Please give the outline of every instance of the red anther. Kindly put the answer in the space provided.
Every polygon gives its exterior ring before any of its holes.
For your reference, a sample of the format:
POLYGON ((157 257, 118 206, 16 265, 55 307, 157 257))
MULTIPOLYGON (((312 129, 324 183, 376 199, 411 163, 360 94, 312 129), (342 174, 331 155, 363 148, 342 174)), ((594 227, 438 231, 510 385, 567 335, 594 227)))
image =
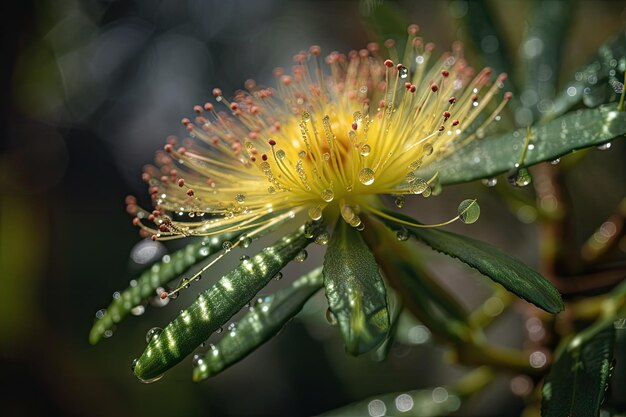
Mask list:
POLYGON ((154 222, 155 218, 155 215, 154 214, 150 214, 148 217, 148 220, 152 222, 154 222))
POLYGON ((260 112, 260 108, 257 106, 252 106, 250 109, 250 113, 254 115, 258 115, 260 112))
POLYGON ((446 128, 442 125, 441 125, 438 130, 440 131, 440 132, 444 130, 446 128))
POLYGON ((244 82, 244 87, 248 90, 252 90, 255 86, 256 88, 256 81, 252 79, 249 79, 244 82))
POLYGON ((138 226, 139 226, 140 222, 140 219, 138 217, 134 217, 132 223, 133 221, 133 225, 138 226))
POLYGON ((153 187, 150 187, 149 192, 151 194, 158 193, 159 189, 159 188, 155 186, 151 186, 153 187))
POLYGON ((274 139, 270 139, 269 138, 268 143, 270 146, 274 146, 276 145, 276 141, 274 139))
POLYGON ((189 125, 192 122, 187 118, 183 118, 182 120, 181 118, 181 123, 185 126, 189 125))
POLYGON ((453 119, 452 126, 457 126, 459 124, 459 120, 458 119, 455 119, 454 121, 453 119))
POLYGON ((278 131, 281 129, 281 123, 279 122, 275 122, 273 127, 274 127, 275 130, 278 131))
POLYGON ((218 145, 219 143, 219 138, 214 136, 214 137, 211 138, 211 143, 214 145, 218 145))
POLYGON ((385 106, 385 102, 384 100, 380 100, 378 106, 380 108, 384 108, 385 106))
POLYGON ((351 126, 354 131, 356 131, 358 127, 357 123, 355 122, 353 122, 351 126))
POLYGON ((169 295, 166 291, 162 292, 159 296, 162 300, 165 300, 169 295))
POLYGON ((165 184, 168 183, 169 180, 167 176, 166 175, 162 175, 164 176, 161 176, 160 181, 165 184))
POLYGON ((204 104, 204 109, 209 112, 213 111, 213 104, 208 102, 204 104))
POLYGON ((392 68, 394 65, 393 61, 389 59, 387 59, 384 61, 384 65, 388 68, 392 68))
POLYGON ((218 97, 222 96, 222 92, 221 89, 217 88, 215 88, 212 90, 212 94, 216 97, 218 97))
POLYGON ((410 88, 412 84, 409 82, 405 82, 405 87, 407 90, 410 89, 410 88))
POLYGON ((431 84, 431 90, 432 92, 436 92, 438 91, 438 87, 437 84, 433 84, 435 83, 431 84))
POLYGON ((130 204, 126 206, 126 210, 128 214, 134 215, 137 214, 138 210, 136 205, 134 204, 130 204))
POLYGON ((499 73, 498 80, 500 81, 504 81, 508 78, 508 74, 506 73, 501 73, 500 75, 499 73))
POLYGON ((157 240, 157 236, 155 235, 151 235, 151 237, 150 237, 152 241, 156 241, 157 240))
POLYGON ((321 52, 321 47, 317 45, 312 45, 309 50, 310 54, 314 56, 319 56, 321 52))
POLYGON ((396 65, 396 68, 399 72, 403 67, 404 66, 400 63, 396 65))
POLYGON ((448 77, 449 75, 449 71, 447 70, 443 70, 442 69, 441 74, 444 77, 448 77))
POLYGON ((411 85, 409 90, 412 94, 413 93, 416 91, 416 87, 415 85, 411 85))
POLYGON ((369 51, 366 49, 363 49, 359 50, 359 56, 362 58, 367 58, 369 55, 369 51))
POLYGON ((263 161, 267 161, 268 157, 267 154, 262 154, 262 155, 261 157, 263 161))
POLYGON ((281 78, 281 82, 285 85, 287 86, 290 85, 293 80, 291 76, 285 75, 284 74, 281 78))
POLYGON ((504 99, 506 100, 510 100, 513 96, 513 93, 511 92, 506 92, 504 95, 504 99))
POLYGON ((159 230, 162 232, 168 232, 169 230, 169 229, 166 224, 163 224, 159 225, 159 230))
POLYGON ((389 49, 393 48, 395 44, 395 40, 393 39, 387 39, 384 44, 385 44, 385 47, 389 49))
POLYGON ((255 156, 251 156, 250 160, 253 162, 256 162, 256 157, 255 156))
POLYGON ((185 180, 182 178, 180 178, 177 183, 178 183, 179 188, 180 187, 183 187, 185 184, 185 180))
POLYGON ((193 197, 195 194, 194 190, 193 189, 189 189, 187 192, 187 194, 189 197, 193 197))
POLYGON ((443 117, 446 119, 448 119, 451 115, 452 114, 448 111, 444 111, 443 113, 443 117))
POLYGON ((188 132, 192 132, 195 128, 195 127, 192 123, 186 125, 186 129, 188 132))
POLYGON ((478 101, 478 95, 473 95, 471 98, 472 101, 474 102, 478 101))
POLYGON ((143 174, 142 172, 142 179, 144 182, 148 182, 151 178, 150 174, 144 172, 143 174))
POLYGON ((372 54, 376 53, 379 49, 379 44, 375 42, 370 42, 369 44, 368 42, 367 48, 372 54))
POLYGON ((128 205, 132 204, 136 204, 137 202, 136 197, 132 196, 133 195, 129 195, 125 197, 125 203, 128 205))
POLYGON ((195 105, 194 108, 193 108, 196 113, 201 114, 203 110, 201 106, 199 105, 195 105))
POLYGON ((173 151, 173 147, 172 144, 167 144, 164 146, 164 150, 168 153, 171 153, 173 151))
POLYGON ((248 137, 252 140, 257 140, 259 136, 260 135, 256 132, 250 132, 248 135, 248 137))
POLYGON ((454 104, 456 101, 456 97, 453 96, 449 98, 448 101, 450 104, 454 104))
POLYGON ((239 104, 234 102, 230 104, 230 107, 232 111, 235 111, 239 109, 239 104))
POLYGON ((435 44, 433 43, 427 43, 425 46, 425 50, 429 52, 432 52, 435 48, 435 44))
POLYGON ((409 25, 407 30, 409 35, 415 36, 417 34, 419 30, 419 26, 416 24, 412 24, 410 25, 409 25))
POLYGON ((161 213, 160 211, 155 209, 156 210, 153 210, 151 214, 156 217, 158 217, 162 214, 161 213))
POLYGON ((177 149, 177 153, 181 154, 179 155, 184 155, 186 152, 186 148, 184 147, 180 147, 177 149))

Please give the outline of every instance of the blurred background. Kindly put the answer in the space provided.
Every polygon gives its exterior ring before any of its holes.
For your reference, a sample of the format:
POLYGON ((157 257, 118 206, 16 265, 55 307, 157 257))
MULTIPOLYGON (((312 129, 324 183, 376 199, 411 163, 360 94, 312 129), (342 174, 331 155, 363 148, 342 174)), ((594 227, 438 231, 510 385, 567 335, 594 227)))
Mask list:
MULTIPOLYGON (((280 335, 239 364, 211 380, 197 384, 191 382, 191 360, 183 362, 158 383, 143 385, 132 375, 129 363, 145 349, 145 331, 154 326, 162 327, 193 299, 200 285, 163 308, 149 309, 141 318, 129 317, 110 338, 93 347, 86 338, 97 310, 107 306, 114 291, 124 289, 146 263, 176 247, 151 244, 135 247, 140 240, 123 203, 126 194, 135 194, 144 205, 150 204, 140 172, 169 134, 181 134, 180 119, 191 114, 193 105, 206 102, 213 87, 219 87, 228 95, 250 78, 271 85, 274 66, 290 67, 292 55, 317 43, 326 52, 361 48, 370 41, 406 33, 404 23, 419 23, 423 37, 446 50, 454 39, 468 39, 464 21, 469 5, 464 1, 113 0, 22 0, 2 3, 2 27, 0 174, 0 398, 4 416, 304 416, 317 414, 375 394, 434 386, 455 380, 465 369, 445 364, 443 350, 430 342, 428 330, 415 323, 407 323, 407 337, 395 344, 385 362, 345 356, 337 332, 324 322, 323 298, 309 306, 301 319, 291 323, 280 335)), ((475 226, 456 226, 456 230, 489 241, 536 266, 538 241, 532 208, 506 205, 497 193, 479 184, 447 188, 441 198, 409 202, 406 209, 425 221, 441 221, 441 213, 454 213, 457 203, 468 196, 480 198, 483 216, 475 226)), ((626 188, 623 144, 615 143, 610 152, 591 151, 567 180, 578 217, 578 240, 586 239, 616 207, 626 188)), ((570 79, 575 69, 585 63, 603 41, 626 27, 626 4, 621 1, 573 1, 567 35, 559 80, 570 79)), ((512 0, 505 2, 487 1, 495 22, 504 35, 467 47, 474 66, 480 66, 480 56, 506 45, 513 62, 525 51, 521 44, 532 1, 512 0)), ((426 253, 434 271, 464 297, 467 306, 476 305, 486 293, 478 274, 436 254, 426 253)), ((517 416, 523 407, 523 400, 514 394, 507 376, 501 382, 460 411, 459 415, 517 416)), ((522 321, 514 312, 494 325, 491 333, 502 344, 514 346, 522 342, 522 321)), ((320 253, 316 249, 301 268, 317 266, 320 253)), ((238 262, 228 259, 215 270, 215 278, 238 262)), ((528 114, 515 114, 518 125, 529 124, 528 114)), ((284 272, 287 280, 298 276, 294 265, 284 272)), ((282 284, 274 282, 266 290, 271 293, 282 284)))

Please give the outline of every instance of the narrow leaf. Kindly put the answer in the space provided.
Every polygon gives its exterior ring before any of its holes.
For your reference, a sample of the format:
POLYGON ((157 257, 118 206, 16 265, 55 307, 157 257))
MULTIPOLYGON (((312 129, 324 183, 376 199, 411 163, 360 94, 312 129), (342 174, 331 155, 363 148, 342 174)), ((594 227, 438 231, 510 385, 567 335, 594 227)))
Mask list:
POLYGON ((615 82, 623 83, 623 74, 626 69, 626 32, 622 31, 602 45, 586 66, 576 71, 574 77, 566 83, 561 93, 556 96, 552 109, 548 117, 552 118, 562 114, 581 101, 588 107, 595 107, 610 101, 614 101, 619 97, 619 93, 614 86, 615 82))
MULTIPOLYGON (((626 133, 626 112, 618 112, 616 103, 593 109, 579 110, 561 117, 541 126, 530 128, 532 149, 528 149, 524 162, 525 167, 545 161, 550 161, 577 149, 600 145, 626 133)), ((508 133, 491 136, 476 140, 447 157, 430 164, 417 172, 420 177, 428 178, 438 171, 441 184, 450 184, 466 182, 478 179, 492 177, 512 169, 518 161, 524 149, 524 144, 527 133, 525 128, 508 133)))
POLYGON ((290 261, 313 240, 305 236, 304 227, 300 227, 298 230, 280 239, 272 246, 265 249, 224 276, 210 288, 199 295, 198 299, 174 320, 157 336, 152 339, 144 352, 135 365, 134 373, 142 380, 148 381, 158 377, 181 360, 195 349, 215 331, 243 307, 247 303, 290 261))
POLYGON ((300 311, 308 299, 316 293, 323 285, 322 268, 319 267, 293 282, 290 286, 262 299, 260 303, 252 307, 250 311, 237 323, 236 328, 226 334, 216 345, 211 347, 203 357, 195 364, 193 372, 193 381, 200 381, 215 375, 239 361, 273 337, 282 329, 284 325, 300 311))
POLYGON ((352 355, 358 355, 369 351, 380 345, 386 338, 389 332, 390 322, 385 286, 379 273, 377 264, 358 231, 343 221, 339 220, 328 247, 324 261, 324 284, 330 310, 337 319, 347 352, 352 355))
POLYGON ((542 417, 589 417, 598 416, 603 399, 610 372, 615 336, 615 330, 612 320, 593 327, 575 337, 562 349, 545 380, 542 392, 542 417))
MULTIPOLYGON (((414 236, 436 250, 456 258, 481 272, 513 293, 526 300, 551 313, 556 313, 563 310, 564 306, 559 293, 550 282, 538 273, 517 259, 513 258, 496 248, 486 243, 453 233, 437 229, 405 226, 414 236)), ((413 223, 418 223, 409 217, 387 210, 388 214, 401 220, 413 223)), ((398 227, 392 220, 381 219, 391 227, 398 227)))
POLYGON ((133 308, 147 302, 151 298, 156 296, 156 289, 165 285, 170 281, 184 273, 193 266, 222 249, 223 242, 237 238, 242 233, 226 233, 218 236, 204 237, 199 241, 192 243, 168 256, 161 261, 154 264, 137 278, 132 285, 123 291, 118 298, 114 298, 102 317, 95 322, 90 332, 89 338, 90 344, 97 344, 105 332, 124 319, 133 308))

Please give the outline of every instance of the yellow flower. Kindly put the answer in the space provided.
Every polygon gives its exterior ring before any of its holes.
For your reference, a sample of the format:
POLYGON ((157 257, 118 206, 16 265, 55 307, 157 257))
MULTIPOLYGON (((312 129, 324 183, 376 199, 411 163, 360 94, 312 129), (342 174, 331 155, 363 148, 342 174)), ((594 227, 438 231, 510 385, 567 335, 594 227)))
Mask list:
MULTIPOLYGON (((370 196, 386 194, 399 196, 398 205, 406 194, 430 195, 437 178, 418 178, 416 169, 446 156, 480 136, 486 125, 495 119, 510 97, 510 92, 498 99, 505 77, 502 73, 492 84, 490 68, 476 72, 465 61, 460 42, 437 59, 432 56, 434 47, 417 36, 418 26, 411 25, 402 61, 391 40, 385 43, 390 59, 383 58, 378 44, 344 55, 334 51, 323 60, 318 45, 295 55, 292 74, 288 75, 281 69, 275 69, 276 88, 261 87, 251 80, 229 101, 218 88, 213 90, 216 102, 196 107, 194 120, 182 119, 189 136, 180 143, 172 136, 164 151, 157 154, 157 167, 147 167, 145 174, 156 209, 152 214, 139 209, 134 223, 156 239, 221 233, 231 230, 245 230, 250 237, 275 223, 305 211, 312 220, 333 220, 340 216, 353 227, 363 228, 359 213, 363 210, 376 211, 370 196)), ((130 200, 131 211, 136 210, 135 201, 130 200)))

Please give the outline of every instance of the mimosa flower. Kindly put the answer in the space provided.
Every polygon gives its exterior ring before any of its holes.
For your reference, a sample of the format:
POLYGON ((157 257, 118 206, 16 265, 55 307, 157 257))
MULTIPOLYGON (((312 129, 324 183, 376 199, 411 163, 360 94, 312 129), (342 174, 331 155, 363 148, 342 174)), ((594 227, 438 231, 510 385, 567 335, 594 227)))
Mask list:
POLYGON ((428 197, 436 186, 437 176, 422 179, 415 174, 416 169, 447 156, 478 137, 498 115, 512 94, 499 94, 506 74, 500 74, 493 83, 490 68, 475 72, 464 59, 462 45, 458 43, 437 59, 433 58, 434 45, 417 36, 418 27, 411 25, 403 60, 398 62, 398 54, 392 41, 385 42, 391 59, 383 58, 378 44, 344 55, 334 51, 323 60, 318 45, 295 55, 292 75, 279 68, 275 69, 276 88, 261 87, 251 79, 229 101, 219 88, 212 90, 216 102, 195 106, 196 117, 181 120, 189 135, 181 143, 173 136, 156 159, 157 167, 148 167, 144 174, 156 207, 153 213, 140 211, 135 223, 155 239, 223 233, 230 230, 247 230, 249 237, 286 217, 305 211, 311 220, 333 221, 339 217, 352 226, 362 229, 361 210, 375 210, 370 196, 390 194, 397 196, 398 205, 402 204, 404 195, 417 194, 428 197))

